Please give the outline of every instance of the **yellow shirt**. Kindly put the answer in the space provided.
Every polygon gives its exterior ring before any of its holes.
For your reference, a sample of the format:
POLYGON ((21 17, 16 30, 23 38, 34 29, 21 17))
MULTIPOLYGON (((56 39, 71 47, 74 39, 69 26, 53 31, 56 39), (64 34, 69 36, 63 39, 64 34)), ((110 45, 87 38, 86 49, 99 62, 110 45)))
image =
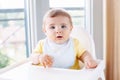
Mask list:
MULTIPOLYGON (((74 38, 73 39, 74 49, 76 57, 76 58, 73 65, 69 68, 72 69, 80 69, 79 60, 78 58, 87 50, 84 48, 83 47, 80 43, 79 40, 78 40, 74 38)), ((37 45, 35 49, 34 48, 34 53, 37 53, 42 54, 43 52, 44 39, 42 40, 40 40, 37 45)))

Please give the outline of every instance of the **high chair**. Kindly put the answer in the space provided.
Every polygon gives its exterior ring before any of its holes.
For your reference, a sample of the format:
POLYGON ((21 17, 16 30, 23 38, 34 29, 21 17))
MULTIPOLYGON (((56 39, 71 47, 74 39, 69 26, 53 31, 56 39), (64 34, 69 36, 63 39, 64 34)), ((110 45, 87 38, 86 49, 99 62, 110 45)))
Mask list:
MULTIPOLYGON (((96 60, 97 60, 100 65, 98 65, 99 69, 96 68, 96 74, 98 74, 98 76, 95 76, 95 77, 98 77, 98 80, 100 79, 100 80, 105 80, 105 76, 104 75, 105 64, 104 64, 104 60, 101 60, 96 58, 96 53, 95 53, 95 44, 93 39, 92 36, 84 28, 81 27, 82 28, 79 27, 74 29, 74 28, 72 33, 71 36, 77 38, 84 47, 91 53, 92 57, 96 60), (100 74, 97 73, 100 71, 100 74), (99 69, 101 69, 99 70, 99 69), (101 71, 100 70, 101 70, 101 71), (98 71, 98 72, 97 72, 98 71)), ((84 69, 84 68, 83 69, 84 69)), ((94 80, 95 80, 95 79, 94 80)))
MULTIPOLYGON (((95 53, 95 46, 94 41, 91 35, 86 31, 84 30, 86 29, 80 28, 79 27, 74 29, 73 30, 71 34, 71 37, 77 38, 84 47, 90 52, 94 59, 98 62, 98 66, 94 69, 88 69, 84 68, 84 64, 83 67, 81 70, 76 70, 62 69, 54 68, 48 69, 39 68, 39 70, 41 69, 42 73, 39 72, 39 75, 45 74, 42 76, 38 78, 40 78, 46 80, 47 80, 48 77, 49 79, 50 80, 105 80, 104 71, 105 67, 104 60, 97 59, 95 53), (47 79, 46 77, 47 74, 47 79)), ((35 70, 32 70, 34 68, 30 69, 30 71, 31 69, 30 74, 31 72, 35 74, 35 70)), ((34 65, 33 67, 35 67, 34 65)), ((30 79, 32 80, 32 78, 30 79)), ((37 78, 35 79, 37 80, 37 78)), ((81 63, 80 64, 81 66, 81 63)))
POLYGON ((95 46, 94 41, 92 37, 85 29, 81 27, 82 28, 78 27, 77 28, 73 28, 73 30, 71 34, 72 37, 77 38, 80 42, 92 55, 94 59, 96 59, 95 48, 95 46))
POLYGON ((74 29, 72 34, 71 35, 71 36, 76 38, 79 39, 82 44, 92 55, 94 59, 98 61, 98 66, 94 69, 87 69, 83 67, 81 70, 62 69, 54 68, 44 68, 41 66, 32 65, 30 60, 28 59, 17 64, 2 70, 0 70, 0 80, 105 80, 104 73, 105 66, 104 61, 105 60, 98 60, 95 55, 95 49, 94 42, 92 38, 83 28, 78 28, 80 29, 74 29))

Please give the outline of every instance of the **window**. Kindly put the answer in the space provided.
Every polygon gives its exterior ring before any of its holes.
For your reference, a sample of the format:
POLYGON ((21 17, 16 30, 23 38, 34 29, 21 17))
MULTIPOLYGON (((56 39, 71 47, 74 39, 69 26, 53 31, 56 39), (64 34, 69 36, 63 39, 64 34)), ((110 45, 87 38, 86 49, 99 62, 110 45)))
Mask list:
POLYGON ((14 63, 18 62, 26 58, 26 52, 27 54, 26 46, 27 48, 26 43, 26 39, 25 26, 24 5, 24 0, 0 0, 0 68, 2 68, 14 63))

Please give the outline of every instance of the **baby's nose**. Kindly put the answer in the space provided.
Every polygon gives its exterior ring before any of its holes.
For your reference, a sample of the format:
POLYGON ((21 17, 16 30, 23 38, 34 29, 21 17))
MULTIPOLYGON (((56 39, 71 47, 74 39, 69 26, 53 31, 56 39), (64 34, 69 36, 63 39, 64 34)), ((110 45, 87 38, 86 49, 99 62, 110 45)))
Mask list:
POLYGON ((57 33, 61 33, 60 29, 58 32, 57 30, 57 33))
POLYGON ((61 33, 63 31, 59 28, 57 28, 56 31, 56 33, 61 33))

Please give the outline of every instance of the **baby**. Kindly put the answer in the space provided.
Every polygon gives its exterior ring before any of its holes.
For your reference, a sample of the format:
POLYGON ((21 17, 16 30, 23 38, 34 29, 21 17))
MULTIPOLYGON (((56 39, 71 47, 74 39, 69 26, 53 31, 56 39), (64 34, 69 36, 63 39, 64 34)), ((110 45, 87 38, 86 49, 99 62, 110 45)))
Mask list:
POLYGON ((85 49, 79 41, 79 40, 76 39, 72 37, 70 37, 70 34, 73 28, 72 20, 70 14, 69 16, 68 12, 63 9, 50 9, 45 15, 43 21, 43 32, 45 33, 46 37, 46 38, 39 41, 31 56, 32 62, 34 64, 39 64, 45 67, 45 68, 48 67, 65 68, 68 69, 79 69, 82 67, 79 64, 79 60, 83 62, 84 62, 86 68, 95 68, 97 66, 97 62, 93 59, 89 52, 85 49))

